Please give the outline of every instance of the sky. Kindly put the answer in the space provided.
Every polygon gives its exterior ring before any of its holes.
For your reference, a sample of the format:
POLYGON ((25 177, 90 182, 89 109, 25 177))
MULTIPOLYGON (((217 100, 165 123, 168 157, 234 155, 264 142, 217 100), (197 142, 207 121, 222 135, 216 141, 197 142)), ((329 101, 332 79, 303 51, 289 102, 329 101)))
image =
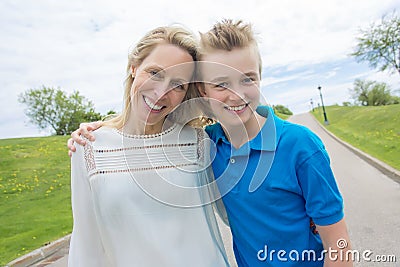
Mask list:
POLYGON ((95 104, 96 111, 105 114, 108 110, 122 111, 123 83, 125 75, 128 51, 149 30, 164 25, 180 24, 190 29, 196 34, 207 31, 214 23, 225 18, 241 19, 252 24, 257 36, 263 64, 261 89, 264 98, 270 105, 283 104, 295 113, 308 112, 311 108, 311 99, 315 107, 321 102, 317 87, 321 85, 324 105, 340 104, 350 100, 349 90, 357 78, 389 83, 393 90, 400 88, 400 75, 369 68, 367 63, 358 63, 349 55, 354 49, 359 31, 380 20, 382 16, 396 10, 400 13, 400 2, 396 0, 299 0, 273 0, 219 1, 213 0, 191 1, 174 0, 162 1, 88 0, 84 1, 72 0, 1 0, 0 5, 0 72, 0 138, 44 136, 52 133, 48 130, 40 130, 32 124, 24 113, 25 106, 18 102, 18 95, 29 89, 37 89, 43 86, 59 88, 69 94, 76 90, 95 104))

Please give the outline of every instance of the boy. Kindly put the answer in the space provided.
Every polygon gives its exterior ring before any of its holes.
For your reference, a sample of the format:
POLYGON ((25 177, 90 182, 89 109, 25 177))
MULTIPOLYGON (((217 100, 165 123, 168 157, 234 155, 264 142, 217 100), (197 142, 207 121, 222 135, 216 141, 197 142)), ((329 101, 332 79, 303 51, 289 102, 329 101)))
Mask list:
POLYGON ((275 116, 270 108, 261 106, 257 108, 260 98, 261 58, 250 25, 226 20, 216 24, 210 31, 201 36, 201 51, 200 60, 208 63, 200 65, 200 69, 204 83, 200 90, 202 95, 210 99, 210 105, 219 122, 206 128, 207 132, 216 145, 216 154, 213 164, 214 176, 218 183, 227 213, 232 233, 235 256, 239 266, 322 266, 325 253, 325 266, 353 266, 344 256, 342 262, 334 256, 345 255, 343 243, 348 243, 349 239, 344 219, 342 198, 340 194, 329 164, 329 159, 322 143, 314 134, 304 127, 281 120, 275 116), (226 183, 225 175, 235 183, 226 183), (335 250, 339 250, 337 255, 328 255, 335 250), (211 67, 212 62, 218 66, 211 67))

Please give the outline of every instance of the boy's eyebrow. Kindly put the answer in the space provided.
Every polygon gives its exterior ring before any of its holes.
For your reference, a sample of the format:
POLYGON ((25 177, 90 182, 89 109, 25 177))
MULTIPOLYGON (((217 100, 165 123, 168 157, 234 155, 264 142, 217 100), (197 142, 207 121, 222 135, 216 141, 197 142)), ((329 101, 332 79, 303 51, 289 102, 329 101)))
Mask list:
POLYGON ((227 76, 220 76, 215 78, 214 77, 211 81, 207 81, 210 83, 214 83, 222 81, 225 81, 229 79, 229 77, 227 76))
MULTIPOLYGON (((210 83, 215 83, 228 80, 231 77, 229 76, 218 76, 214 78, 209 81, 206 81, 210 83)), ((259 75, 257 71, 250 71, 242 74, 244 75, 242 76, 251 77, 258 77, 258 75, 259 75)))
POLYGON ((258 72, 253 71, 249 71, 251 72, 244 73, 244 75, 249 77, 250 76, 258 76, 258 72))

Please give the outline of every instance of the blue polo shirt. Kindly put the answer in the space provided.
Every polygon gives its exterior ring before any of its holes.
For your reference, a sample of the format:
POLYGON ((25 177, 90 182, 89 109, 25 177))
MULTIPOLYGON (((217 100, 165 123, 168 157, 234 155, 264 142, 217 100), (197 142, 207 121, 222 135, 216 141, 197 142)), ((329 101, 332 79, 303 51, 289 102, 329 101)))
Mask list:
POLYGON ((215 177, 224 202, 233 238, 233 248, 237 262, 240 267, 273 266, 323 266, 323 247, 320 237, 315 229, 315 225, 331 225, 343 219, 343 201, 330 166, 330 160, 322 142, 317 136, 305 127, 282 120, 275 116, 271 107, 261 106, 256 111, 267 119, 258 135, 238 149, 234 148, 226 137, 221 125, 217 123, 206 128, 207 132, 216 145, 216 155, 212 164, 215 177))

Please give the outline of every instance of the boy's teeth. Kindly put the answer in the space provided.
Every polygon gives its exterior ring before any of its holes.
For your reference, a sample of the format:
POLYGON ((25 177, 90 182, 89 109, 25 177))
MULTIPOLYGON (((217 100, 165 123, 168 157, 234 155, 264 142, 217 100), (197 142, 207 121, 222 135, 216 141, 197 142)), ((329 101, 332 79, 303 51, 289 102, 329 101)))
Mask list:
POLYGON ((152 109, 156 110, 160 110, 164 107, 163 106, 159 106, 155 104, 154 104, 146 97, 144 97, 144 100, 148 106, 152 109))
POLYGON ((227 107, 228 110, 235 111, 239 111, 243 109, 246 105, 245 103, 244 105, 232 107, 230 106, 227 107))

